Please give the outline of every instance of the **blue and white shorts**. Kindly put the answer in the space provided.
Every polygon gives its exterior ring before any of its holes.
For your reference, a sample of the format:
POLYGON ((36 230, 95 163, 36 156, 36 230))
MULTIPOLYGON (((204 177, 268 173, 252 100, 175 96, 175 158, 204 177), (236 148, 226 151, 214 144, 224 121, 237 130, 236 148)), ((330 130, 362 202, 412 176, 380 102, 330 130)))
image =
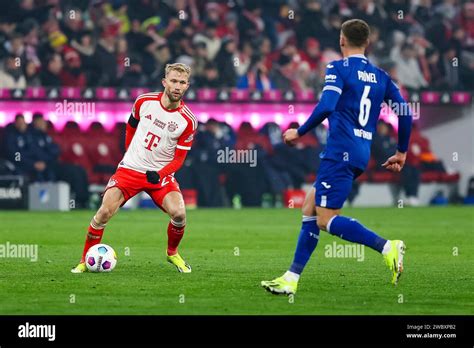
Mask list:
POLYGON ((316 196, 315 198, 316 206, 325 208, 336 209, 340 209, 351 192, 353 182, 359 175, 363 173, 363 170, 353 166, 344 161, 338 161, 330 159, 322 159, 317 175, 317 179, 313 186, 316 188, 316 196))

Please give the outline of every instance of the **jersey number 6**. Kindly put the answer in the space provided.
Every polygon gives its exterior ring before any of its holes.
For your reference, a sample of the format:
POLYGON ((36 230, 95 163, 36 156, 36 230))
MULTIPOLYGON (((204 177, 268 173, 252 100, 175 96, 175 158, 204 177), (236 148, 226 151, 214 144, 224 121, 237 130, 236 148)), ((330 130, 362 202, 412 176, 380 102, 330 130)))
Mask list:
POLYGON ((364 128, 368 121, 370 113, 371 103, 370 99, 368 97, 370 90, 370 86, 365 86, 364 89, 360 102, 359 125, 364 128))

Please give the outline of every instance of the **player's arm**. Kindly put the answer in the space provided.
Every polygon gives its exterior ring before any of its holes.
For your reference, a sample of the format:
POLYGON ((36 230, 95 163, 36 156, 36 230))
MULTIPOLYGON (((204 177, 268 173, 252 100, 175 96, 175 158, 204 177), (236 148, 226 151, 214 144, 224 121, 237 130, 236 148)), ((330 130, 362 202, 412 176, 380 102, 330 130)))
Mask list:
POLYGON ((382 166, 387 169, 394 172, 400 172, 404 166, 408 149, 413 117, 410 108, 405 104, 407 103, 401 95, 400 90, 392 80, 388 83, 384 101, 393 105, 399 105, 399 110, 406 110, 408 114, 398 114, 398 144, 396 153, 387 160, 382 166))
POLYGON ((166 176, 176 172, 181 168, 186 158, 188 152, 191 148, 194 138, 195 130, 193 126, 192 122, 190 122, 185 130, 178 140, 173 160, 160 170, 158 171, 147 171, 146 173, 148 182, 154 184, 158 184, 161 179, 166 176))
POLYGON ((140 103, 138 103, 138 99, 136 100, 134 104, 129 118, 126 126, 125 139, 125 150, 128 150, 128 148, 134 136, 139 123, 140 118, 139 113, 139 109, 140 103))
POLYGON ((342 77, 333 62, 327 65, 325 80, 325 85, 322 91, 322 94, 319 102, 306 122, 297 129, 289 129, 283 135, 285 143, 289 144, 293 141, 302 136, 317 126, 335 110, 344 86, 342 77))
POLYGON ((131 114, 129 118, 126 126, 125 139, 125 150, 128 150, 128 148, 132 140, 139 122, 139 119, 137 119, 131 114))

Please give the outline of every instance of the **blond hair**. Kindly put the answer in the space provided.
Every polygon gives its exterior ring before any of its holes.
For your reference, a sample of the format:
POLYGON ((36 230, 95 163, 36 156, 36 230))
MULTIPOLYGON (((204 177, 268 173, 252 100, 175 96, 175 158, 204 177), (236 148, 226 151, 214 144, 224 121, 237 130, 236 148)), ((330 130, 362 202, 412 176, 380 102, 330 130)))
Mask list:
POLYGON ((172 71, 176 71, 182 73, 186 73, 189 77, 191 73, 191 69, 188 65, 181 63, 174 63, 172 64, 166 64, 165 71, 165 76, 166 76, 172 71))

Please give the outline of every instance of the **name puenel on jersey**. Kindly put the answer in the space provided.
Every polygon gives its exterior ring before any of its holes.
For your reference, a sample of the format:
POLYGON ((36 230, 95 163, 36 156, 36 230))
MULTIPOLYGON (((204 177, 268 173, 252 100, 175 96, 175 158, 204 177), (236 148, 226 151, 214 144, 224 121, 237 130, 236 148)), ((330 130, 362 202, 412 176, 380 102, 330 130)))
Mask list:
POLYGON ((361 70, 357 71, 358 75, 358 79, 365 82, 376 83, 377 83, 377 81, 375 73, 371 73, 364 71, 359 71, 361 70))
MULTIPOLYGON (((344 154, 349 153, 349 163, 364 170, 370 157, 370 145, 376 130, 376 125, 380 114, 382 102, 386 102, 403 100, 397 87, 391 80, 387 73, 370 63, 365 56, 360 54, 351 56, 327 64, 323 93, 332 93, 330 98, 336 98, 336 94, 339 94, 335 110, 328 115, 329 127, 329 132, 326 149, 322 152, 321 157, 337 160, 344 158, 344 154)), ((411 114, 408 109, 406 114, 411 114)))

